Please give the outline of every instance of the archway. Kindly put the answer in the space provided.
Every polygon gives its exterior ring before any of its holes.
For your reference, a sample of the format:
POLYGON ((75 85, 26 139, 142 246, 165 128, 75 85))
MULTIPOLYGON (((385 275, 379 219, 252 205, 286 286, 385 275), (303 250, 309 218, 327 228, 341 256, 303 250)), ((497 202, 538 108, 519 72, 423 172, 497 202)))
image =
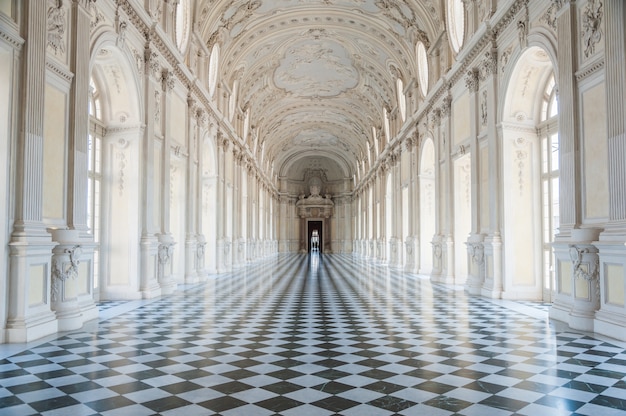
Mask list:
POLYGON ((502 189, 503 205, 503 234, 505 243, 503 255, 505 290, 502 297, 551 301, 554 284, 553 256, 551 246, 558 223, 558 178, 559 174, 558 111, 556 99, 556 87, 553 64, 548 53, 542 47, 534 46, 523 51, 512 69, 507 86, 502 115, 502 154, 503 184, 509 184, 502 189))
POLYGON ((104 299, 124 299, 141 297, 141 273, 152 275, 150 270, 142 270, 139 274, 139 242, 141 237, 139 223, 143 214, 140 187, 140 145, 142 132, 137 75, 125 52, 116 46, 113 39, 105 39, 93 47, 91 72, 89 158, 88 174, 89 178, 88 200, 89 208, 88 224, 98 246, 95 252, 94 263, 95 288, 100 287, 100 297, 104 299))
POLYGON ((206 268, 209 273, 216 273, 217 269, 217 241, 218 237, 217 232, 217 162, 216 153, 213 142, 207 135, 203 140, 202 155, 202 228, 206 241, 206 248, 205 252, 206 268))
POLYGON ((435 182, 435 148, 432 139, 429 138, 424 141, 421 151, 419 169, 419 184, 420 226, 419 230, 420 246, 419 273, 424 274, 431 274, 433 267, 433 261, 432 248, 430 243, 436 231, 435 182))

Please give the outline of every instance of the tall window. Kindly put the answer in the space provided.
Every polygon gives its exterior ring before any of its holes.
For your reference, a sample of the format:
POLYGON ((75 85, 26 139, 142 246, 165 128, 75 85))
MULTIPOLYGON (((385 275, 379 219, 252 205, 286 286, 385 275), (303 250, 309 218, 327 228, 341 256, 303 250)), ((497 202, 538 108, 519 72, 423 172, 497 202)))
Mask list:
POLYGON ((449 40, 455 53, 458 53, 463 43, 464 39, 465 21, 463 0, 447 0, 447 20, 449 40))
POLYGON ((419 41, 416 46, 417 71, 420 90, 422 95, 426 96, 428 92, 429 73, 428 68, 428 60, 426 48, 423 42, 419 41))
POLYGON ((175 18, 176 16, 175 27, 176 41, 178 49, 183 53, 186 51, 190 34, 190 7, 189 0, 179 0, 179 1, 176 7, 175 18))
POLYGON ((104 126, 102 122, 100 94, 92 78, 90 85, 90 99, 89 104, 90 126, 88 141, 88 224, 90 231, 94 238, 96 245, 94 252, 93 275, 93 286, 95 290, 99 286, 100 250, 101 187, 102 179, 102 165, 101 161, 102 149, 102 139, 104 131, 104 126))
POLYGON ((219 61, 220 49, 219 44, 216 43, 213 47, 211 51, 209 62, 209 74, 208 72, 209 93, 212 97, 214 95, 217 84, 218 69, 219 61))
POLYGON ((402 80, 403 79, 398 78, 396 88, 397 86, 397 95, 398 105, 400 112, 400 113, 403 123, 406 119, 406 97, 404 91, 404 84, 402 80))
POLYGON ((555 272, 554 268, 555 260, 551 245, 558 230, 559 224, 559 148, 558 125, 558 110, 554 74, 549 77, 544 90, 541 106, 541 122, 539 129, 542 133, 540 138, 541 142, 542 164, 541 172, 542 192, 542 227, 543 249, 544 281, 544 291, 553 293, 555 286, 555 272))

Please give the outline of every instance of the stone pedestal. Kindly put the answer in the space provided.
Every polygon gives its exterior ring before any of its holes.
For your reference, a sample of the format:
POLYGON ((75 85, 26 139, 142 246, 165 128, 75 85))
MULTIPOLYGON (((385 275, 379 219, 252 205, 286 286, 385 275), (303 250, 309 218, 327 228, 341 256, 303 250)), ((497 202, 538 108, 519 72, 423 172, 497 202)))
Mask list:
POLYGON ((435 235, 431 243, 432 247, 433 263, 433 269, 431 273, 431 281, 438 281, 443 271, 443 253, 442 236, 438 235, 435 235))
POLYGON ((550 310, 550 317, 565 322, 574 329, 593 332, 595 313, 600 308, 599 258, 597 248, 593 243, 598 237, 601 230, 594 228, 573 229, 569 238, 559 239, 554 243, 554 247, 556 259, 556 295, 553 305, 550 310))
POLYGON ((56 312, 58 331, 68 331, 80 328, 83 324, 83 319, 78 299, 79 287, 79 268, 83 251, 79 241, 79 232, 75 230, 51 230, 52 238, 57 244, 52 251, 51 272, 51 309, 56 312))
POLYGON ((172 294, 176 289, 177 285, 172 275, 172 258, 174 254, 174 247, 176 243, 172 235, 170 234, 160 234, 158 237, 159 244, 158 249, 158 282, 161 290, 161 294, 172 294))
POLYGON ((599 270, 600 302, 599 309, 596 313, 594 319, 594 328, 595 332, 618 339, 622 341, 626 341, 626 243, 617 241, 601 241, 593 244, 599 249, 599 270))
POLYGON ((6 341, 12 343, 29 342, 58 331, 58 325, 55 314, 51 309, 50 293, 51 289, 51 251, 55 245, 48 237, 27 241, 14 240, 9 244, 10 252, 10 274, 8 319, 6 325, 6 341))
POLYGON ((497 299, 502 297, 503 284, 502 267, 502 241, 499 234, 492 234, 485 237, 483 244, 484 248, 484 256, 485 266, 484 271, 485 275, 480 294, 485 297, 497 299))
POLYGON ((466 243, 468 255, 468 277, 465 285, 465 289, 469 294, 476 295, 480 295, 483 285, 485 277, 485 260, 483 238, 482 234, 474 234, 469 237, 466 243))
POLYGON ((419 245, 419 240, 416 238, 411 236, 407 237, 404 243, 405 253, 405 258, 404 271, 411 273, 419 273, 418 261, 419 245))

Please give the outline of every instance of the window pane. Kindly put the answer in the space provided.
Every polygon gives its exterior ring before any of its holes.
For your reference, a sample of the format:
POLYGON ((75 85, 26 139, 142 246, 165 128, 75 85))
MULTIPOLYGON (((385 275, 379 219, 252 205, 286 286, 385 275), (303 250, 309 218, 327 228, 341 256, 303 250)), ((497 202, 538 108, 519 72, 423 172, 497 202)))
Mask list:
POLYGON ((559 169, 559 145, 558 136, 559 135, 555 134, 551 136, 550 135, 551 145, 551 171, 558 171, 559 169))

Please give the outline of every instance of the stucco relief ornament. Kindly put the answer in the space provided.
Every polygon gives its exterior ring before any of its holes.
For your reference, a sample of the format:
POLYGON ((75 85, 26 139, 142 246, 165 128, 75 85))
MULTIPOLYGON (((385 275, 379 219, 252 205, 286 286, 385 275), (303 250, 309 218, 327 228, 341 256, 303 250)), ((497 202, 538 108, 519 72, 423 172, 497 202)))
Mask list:
POLYGON ((433 248, 434 257, 437 259, 441 259, 442 255, 442 244, 438 242, 434 242, 430 244, 432 244, 433 248))
POLYGON ((487 104, 487 92, 485 89, 482 93, 481 101, 480 106, 480 115, 481 125, 484 126, 487 124, 488 113, 487 104))
POLYGON ((173 244, 165 243, 160 243, 158 249, 158 260, 161 265, 167 265, 170 261, 171 257, 173 253, 173 244))
POLYGON ((556 3, 558 2, 552 2, 552 3, 548 8, 545 13, 541 18, 540 21, 541 21, 545 22, 548 26, 554 30, 556 30, 557 15, 558 9, 559 11, 560 5, 556 3))
POLYGON ((124 20, 120 20, 118 24, 118 36, 116 40, 116 46, 120 47, 124 47, 128 23, 124 20))
POLYGON ((51 297, 53 302, 57 302, 61 289, 61 282, 65 281, 70 278, 75 279, 78 275, 78 266, 80 263, 80 257, 82 253, 82 249, 80 245, 76 245, 70 249, 65 249, 64 253, 68 255, 70 261, 55 260, 52 265, 52 272, 51 297))
POLYGON ((585 49, 584 52, 587 58, 595 52, 595 46, 601 39, 602 34, 600 28, 603 15, 603 5, 601 1, 597 0, 590 0, 583 14, 583 20, 582 24, 583 32, 583 41, 585 49))
POLYGON ((47 45, 51 47, 54 50, 55 56, 58 52, 65 53, 64 37, 65 25, 65 11, 62 0, 57 0, 55 6, 49 7, 47 19, 48 28, 47 45))
POLYGON ((164 70, 162 73, 161 82, 162 80, 162 86, 164 90, 172 91, 175 86, 175 77, 172 71, 168 70, 164 70))
POLYGON ((90 30, 92 31, 99 26, 99 24, 105 20, 105 19, 104 15, 100 12, 95 3, 95 0, 89 2, 89 9, 91 16, 90 26, 90 30))
POLYGON ((467 73, 465 77, 465 82, 466 86, 471 92, 475 92, 478 90, 479 86, 479 80, 477 71, 474 69, 470 69, 467 73))
POLYGON ((196 248, 196 257, 198 261, 199 262, 200 262, 204 259, 205 253, 205 247, 207 243, 203 241, 199 242, 198 241, 196 248))
POLYGON ((478 265, 482 265, 484 262, 484 245, 481 243, 468 243, 468 251, 471 258, 474 263, 478 265))

